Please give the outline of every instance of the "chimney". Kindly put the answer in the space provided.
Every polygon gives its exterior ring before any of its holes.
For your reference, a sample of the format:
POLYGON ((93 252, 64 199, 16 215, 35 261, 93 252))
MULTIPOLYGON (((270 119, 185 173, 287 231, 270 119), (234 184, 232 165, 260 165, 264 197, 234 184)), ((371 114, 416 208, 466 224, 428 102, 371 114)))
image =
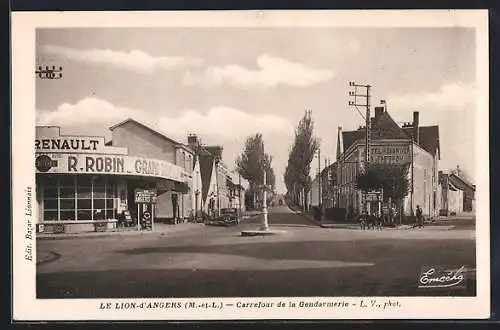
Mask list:
POLYGON ((344 152, 343 147, 343 137, 342 126, 338 126, 338 130, 337 147, 337 159, 339 159, 340 155, 344 152))
POLYGON ((418 111, 414 111, 413 114, 413 134, 414 140, 418 145, 419 143, 419 113, 418 111))
POLYGON ((198 136, 197 138, 196 134, 189 134, 188 137, 188 144, 190 145, 194 145, 198 144, 198 136))
POLYGON ((375 107, 375 120, 377 120, 384 111, 386 109, 383 107, 375 107))
POLYGON ((205 147, 210 154, 217 160, 222 160, 222 156, 223 148, 222 146, 209 146, 205 147))

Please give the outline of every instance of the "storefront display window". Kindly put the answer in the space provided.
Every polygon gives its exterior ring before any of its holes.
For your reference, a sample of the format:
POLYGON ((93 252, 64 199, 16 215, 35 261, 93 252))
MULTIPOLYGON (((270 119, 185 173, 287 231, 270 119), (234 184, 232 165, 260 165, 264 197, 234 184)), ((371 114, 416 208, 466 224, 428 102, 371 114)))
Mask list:
POLYGON ((115 212, 113 200, 116 196, 116 183, 112 178, 106 177, 74 176, 61 176, 55 177, 45 178, 41 185, 42 189, 44 216, 44 221, 74 221, 103 220, 111 218, 115 218, 115 212))

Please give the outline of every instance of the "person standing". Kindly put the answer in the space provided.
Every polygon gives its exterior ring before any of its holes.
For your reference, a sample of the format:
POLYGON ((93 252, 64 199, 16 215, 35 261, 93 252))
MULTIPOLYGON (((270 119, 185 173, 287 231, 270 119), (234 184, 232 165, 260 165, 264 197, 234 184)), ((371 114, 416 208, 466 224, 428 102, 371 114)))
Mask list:
POLYGON ((173 218, 173 222, 174 224, 178 224, 179 221, 178 216, 179 218, 178 195, 175 193, 174 192, 171 196, 172 200, 173 218))
POLYGON ((424 223, 423 219, 422 210, 418 204, 416 208, 417 225, 419 228, 423 228, 424 227, 424 223))

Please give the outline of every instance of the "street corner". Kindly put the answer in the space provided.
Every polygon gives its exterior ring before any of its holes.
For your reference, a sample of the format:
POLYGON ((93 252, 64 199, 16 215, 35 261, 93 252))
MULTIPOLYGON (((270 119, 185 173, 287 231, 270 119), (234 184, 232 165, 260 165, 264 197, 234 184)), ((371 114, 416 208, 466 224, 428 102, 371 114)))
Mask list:
POLYGON ((268 229, 270 230, 245 230, 241 231, 241 236, 243 237, 247 237, 266 236, 275 236, 287 234, 288 232, 284 230, 268 229))
POLYGON ((52 262, 58 260, 61 256, 61 255, 53 251, 45 251, 41 250, 43 251, 37 251, 36 256, 36 264, 38 265, 47 263, 52 262))

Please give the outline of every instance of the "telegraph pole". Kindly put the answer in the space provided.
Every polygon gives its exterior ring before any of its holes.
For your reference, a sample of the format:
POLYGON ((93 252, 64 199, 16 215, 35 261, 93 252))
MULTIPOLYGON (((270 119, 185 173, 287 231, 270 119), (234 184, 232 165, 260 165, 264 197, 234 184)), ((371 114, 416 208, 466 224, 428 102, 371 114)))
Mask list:
POLYGON ((321 187, 321 152, 319 147, 318 149, 318 207, 322 204, 321 187))
POLYGON ((241 183, 241 175, 238 171, 238 186, 239 184, 238 191, 238 196, 239 200, 238 204, 239 208, 239 213, 241 217, 242 215, 242 205, 241 192, 242 188, 241 183))
MULTIPOLYGON (((351 80, 349 83, 349 87, 354 87, 354 91, 349 91, 349 96, 353 97, 355 100, 349 101, 348 105, 354 107, 365 121, 365 168, 369 168, 368 167, 370 160, 370 138, 371 126, 370 103, 370 91, 371 87, 369 84, 365 85, 361 84, 357 84, 351 80), (362 114, 358 107, 365 107, 365 115, 362 114)), ((364 206, 364 210, 367 211, 367 203, 365 195, 364 206)))

